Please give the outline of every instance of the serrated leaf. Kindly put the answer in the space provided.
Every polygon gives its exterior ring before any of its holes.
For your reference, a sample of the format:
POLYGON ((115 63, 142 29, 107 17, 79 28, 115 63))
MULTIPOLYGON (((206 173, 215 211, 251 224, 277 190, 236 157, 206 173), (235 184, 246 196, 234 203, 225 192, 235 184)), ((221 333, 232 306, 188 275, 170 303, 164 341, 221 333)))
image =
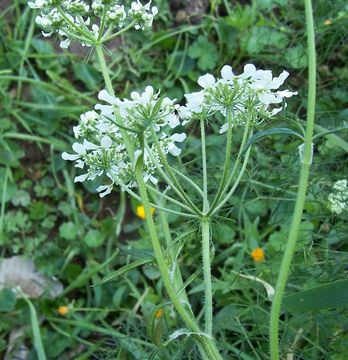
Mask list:
POLYGON ((210 42, 206 36, 201 35, 193 44, 189 47, 188 54, 192 59, 197 59, 197 64, 200 70, 209 70, 213 69, 216 65, 218 60, 217 49, 214 44, 210 42))
POLYGON ((79 231, 78 227, 73 223, 71 222, 66 222, 61 225, 59 229, 59 233, 62 238, 68 240, 72 240, 76 239, 77 236, 79 231))
POLYGON ((285 34, 271 28, 265 27, 254 27, 254 28, 250 37, 247 44, 247 51, 251 54, 255 54, 260 52, 267 46, 276 47, 274 48, 282 49, 286 47, 289 41, 288 37, 285 34))
POLYGON ((328 309, 348 306, 348 279, 336 281, 299 292, 283 298, 283 305, 286 309, 304 312, 328 309))

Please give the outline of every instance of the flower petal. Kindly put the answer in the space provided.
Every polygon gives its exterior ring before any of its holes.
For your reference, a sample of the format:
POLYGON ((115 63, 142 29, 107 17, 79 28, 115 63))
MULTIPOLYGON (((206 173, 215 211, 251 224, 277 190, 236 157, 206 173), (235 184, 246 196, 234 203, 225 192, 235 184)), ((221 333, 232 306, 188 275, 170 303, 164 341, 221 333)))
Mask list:
POLYGON ((74 180, 75 184, 77 182, 83 182, 88 178, 89 174, 87 173, 85 174, 83 174, 79 176, 76 176, 74 180))
POLYGON ((214 85, 215 84, 215 80, 214 76, 209 73, 199 77, 198 82, 198 83, 201 87, 205 89, 214 85))
POLYGON ((113 105, 117 105, 118 103, 117 98, 111 95, 104 89, 105 90, 101 90, 98 95, 98 99, 102 100, 108 103, 113 105))
POLYGON ((227 80, 232 80, 234 77, 233 70, 232 72, 232 67, 228 65, 225 65, 221 70, 221 75, 222 79, 227 80))
POLYGON ((77 160, 80 156, 81 155, 75 154, 70 154, 66 152, 63 152, 62 155, 62 159, 65 160, 73 161, 77 160))
POLYGON ((112 139, 110 137, 106 136, 104 136, 101 140, 101 147, 107 149, 105 148, 110 148, 112 145, 112 139))
POLYGON ((181 134, 176 133, 172 135, 171 138, 173 141, 178 142, 182 142, 186 139, 186 135, 185 133, 181 133, 181 134))

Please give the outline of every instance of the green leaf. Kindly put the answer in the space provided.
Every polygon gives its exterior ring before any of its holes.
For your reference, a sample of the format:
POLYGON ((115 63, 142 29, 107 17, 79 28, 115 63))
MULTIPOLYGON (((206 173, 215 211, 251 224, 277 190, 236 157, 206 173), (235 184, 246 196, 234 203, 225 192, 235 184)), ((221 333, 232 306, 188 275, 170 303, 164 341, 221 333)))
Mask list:
POLYGON ((284 58, 287 63, 291 68, 298 69, 305 68, 307 65, 307 57, 305 48, 302 46, 298 46, 296 47, 290 48, 285 51, 284 58))
POLYGON ((255 54, 263 51, 266 46, 270 46, 279 49, 285 48, 288 44, 289 40, 286 35, 271 28, 265 27, 254 27, 251 35, 247 43, 247 51, 251 54, 255 54))
POLYGON ((41 201, 37 201, 39 202, 32 203, 30 204, 29 209, 30 215, 30 219, 35 220, 40 220, 44 218, 45 218, 48 213, 48 209, 47 205, 43 202, 41 201))
POLYGON ((27 303, 29 307, 30 311, 30 315, 33 334, 34 340, 34 346, 36 350, 37 354, 39 360, 45 360, 47 359, 45 353, 44 347, 43 346, 39 323, 38 320, 36 311, 34 306, 30 300, 23 294, 24 295, 24 299, 27 303))
POLYGON ((189 48, 188 53, 189 56, 194 59, 197 59, 197 64, 200 70, 209 70, 213 69, 216 65, 218 60, 217 49, 214 44, 211 43, 206 36, 201 35, 189 48))
POLYGON ((84 236, 84 241, 87 246, 93 248, 101 246, 103 244, 105 237, 100 231, 96 230, 89 230, 85 237, 84 236))
POLYGON ((77 78, 84 83, 89 90, 94 91, 98 88, 98 84, 99 84, 101 80, 101 76, 100 74, 92 65, 80 63, 81 64, 77 63, 78 64, 73 64, 73 69, 77 78))
POLYGON ((319 310, 342 307, 348 307, 348 279, 336 281, 299 292, 283 298, 283 306, 288 310, 293 310, 302 312, 319 310))
POLYGON ((10 312, 14 310, 16 303, 16 296, 14 292, 12 290, 8 289, 2 289, 4 290, 0 291, 0 312, 10 312))
POLYGON ((288 128, 271 128, 271 129, 260 131, 255 134, 250 138, 249 139, 244 148, 243 151, 244 152, 252 145, 264 137, 271 135, 285 134, 286 135, 294 135, 298 137, 302 140, 303 140, 303 136, 293 130, 292 130, 288 128))
POLYGON ((27 191, 23 190, 18 190, 14 196, 11 201, 14 206, 20 206, 27 207, 30 203, 30 199, 31 201, 30 195, 27 191))
POLYGON ((66 222, 61 225, 59 229, 59 233, 62 238, 68 240, 72 240, 76 239, 77 236, 79 231, 78 227, 73 223, 71 222, 66 222))
POLYGON ((150 258, 146 259, 140 259, 133 262, 129 264, 124 266, 117 270, 110 273, 104 278, 102 280, 98 285, 101 285, 107 282, 114 280, 118 277, 127 272, 147 263, 153 262, 153 258, 150 258))

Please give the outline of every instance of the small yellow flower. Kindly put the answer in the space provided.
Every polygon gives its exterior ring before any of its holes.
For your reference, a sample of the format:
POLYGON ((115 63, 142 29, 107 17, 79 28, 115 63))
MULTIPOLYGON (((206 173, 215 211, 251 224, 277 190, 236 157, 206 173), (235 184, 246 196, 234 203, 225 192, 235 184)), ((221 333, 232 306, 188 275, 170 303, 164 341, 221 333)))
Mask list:
POLYGON ((332 20, 331 19, 327 19, 323 22, 325 23, 323 24, 327 26, 332 24, 332 20))
POLYGON ((251 256, 255 262, 260 262, 264 261, 265 257, 265 255, 263 249, 259 248, 255 248, 251 253, 251 256))
POLYGON ((59 306, 59 308, 57 310, 60 315, 63 316, 67 314, 68 314, 69 310, 69 307, 67 306, 59 306))
POLYGON ((164 313, 164 312, 163 308, 158 309, 155 313, 155 317, 158 319, 161 319, 163 317, 164 313))
MULTIPOLYGON (((146 218, 145 209, 143 205, 138 205, 140 206, 137 206, 136 210, 136 214, 140 219, 145 220, 146 218)), ((155 208, 151 208, 151 214, 154 214, 155 210, 155 208)))

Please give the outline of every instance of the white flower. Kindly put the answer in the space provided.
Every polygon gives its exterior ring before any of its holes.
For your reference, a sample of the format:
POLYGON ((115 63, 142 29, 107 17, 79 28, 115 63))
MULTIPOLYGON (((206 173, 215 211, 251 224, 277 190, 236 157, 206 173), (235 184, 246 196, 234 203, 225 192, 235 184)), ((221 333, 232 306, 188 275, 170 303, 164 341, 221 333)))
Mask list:
POLYGON ((111 7, 110 8, 106 13, 107 22, 111 24, 114 24, 119 27, 122 27, 127 16, 123 5, 115 5, 111 7))
POLYGON ((100 110, 104 117, 114 117, 114 110, 116 106, 121 115, 126 126, 137 131, 145 131, 151 123, 157 131, 168 125, 169 127, 174 128, 180 124, 179 118, 175 111, 180 107, 175 104, 175 100, 172 100, 166 97, 162 98, 159 97, 160 93, 158 91, 156 94, 152 86, 147 86, 143 92, 139 93, 135 91, 131 92, 130 99, 121 100, 112 96, 105 90, 102 90, 97 97, 111 105, 96 104, 95 109, 100 110))
POLYGON ((69 45, 70 47, 71 39, 67 38, 66 39, 60 42, 60 47, 64 49, 68 49, 69 45))
MULTIPOLYGON (((297 94, 288 90, 276 91, 284 82, 290 73, 284 71, 277 77, 273 77, 271 70, 257 70, 253 64, 245 64, 243 73, 239 75, 234 74, 231 66, 225 65, 221 70, 221 78, 217 79, 211 74, 206 74, 199 77, 198 84, 203 90, 185 95, 187 102, 185 106, 180 108, 179 112, 182 117, 187 120, 191 118, 206 117, 211 115, 215 112, 219 112, 226 117, 228 108, 231 112, 232 120, 232 126, 241 125, 245 124, 246 116, 250 116, 250 112, 253 112, 256 121, 262 121, 263 117, 270 117, 275 115, 281 111, 286 106, 285 99, 297 94), (272 107, 273 105, 282 103, 285 104, 281 107, 272 107)), ((226 132, 229 126, 225 123, 220 129, 220 133, 226 132)))
POLYGON ((135 29, 139 30, 140 29, 145 29, 145 27, 151 27, 153 22, 153 18, 158 14, 158 9, 155 5, 151 9, 151 1, 144 5, 138 0, 135 3, 135 1, 131 3, 131 7, 128 13, 128 14, 132 19, 135 23, 135 29))
POLYGON ((87 5, 84 1, 78 0, 67 0, 63 2, 62 6, 66 8, 66 10, 79 15, 86 15, 89 11, 90 8, 88 4, 87 5))
POLYGON ((36 23, 43 28, 42 36, 49 37, 55 32, 67 38, 60 43, 62 48, 68 48, 72 40, 79 40, 82 46, 91 46, 95 45, 97 40, 103 39, 103 35, 107 35, 106 38, 112 37, 112 31, 116 28, 121 28, 126 26, 133 22, 136 29, 143 29, 152 25, 154 16, 159 12, 156 6, 151 7, 151 0, 148 4, 143 5, 138 1, 132 3, 127 15, 124 5, 118 4, 118 0, 94 0, 90 6, 88 1, 78 0, 64 0, 60 1, 54 0, 33 0, 28 2, 28 6, 33 9, 39 9, 41 14, 36 17, 36 23), (101 30, 103 34, 99 34, 101 30))
POLYGON ((213 84, 214 86, 216 81, 214 76, 210 74, 206 74, 204 75, 199 77, 198 82, 199 85, 204 89, 206 89, 213 86, 213 84))
POLYGON ((35 9, 39 9, 43 8, 48 5, 48 1, 44 0, 37 0, 33 1, 29 1, 28 4, 30 8, 35 9))
POLYGON ((158 167, 163 167, 160 154, 176 156, 180 155, 181 150, 177 145, 186 139, 186 133, 177 133, 171 134, 171 129, 179 125, 180 121, 177 113, 178 107, 173 100, 166 97, 160 98, 160 92, 155 91, 152 86, 147 86, 142 93, 132 91, 130 99, 121 100, 109 94, 105 89, 99 93, 99 99, 105 101, 107 105, 97 104, 94 110, 81 114, 79 124, 72 129, 77 140, 82 138, 82 142, 75 142, 72 146, 74 153, 64 152, 61 157, 65 160, 74 161, 77 168, 84 169, 84 173, 75 177, 75 182, 82 182, 88 180, 93 180, 100 176, 102 184, 96 189, 102 198, 111 192, 115 184, 131 187, 135 185, 134 173, 136 161, 140 154, 144 151, 143 162, 143 176, 145 182, 149 181, 154 184, 158 183, 157 175, 158 167), (123 130, 127 132, 128 137, 134 152, 134 158, 131 162, 120 129, 120 119, 124 124, 123 130), (142 133, 146 143, 145 150, 135 132, 142 133), (159 145, 159 149, 153 135, 154 129, 159 145))
POLYGON ((348 184, 347 180, 339 180, 334 183, 332 190, 333 191, 329 194, 328 199, 331 211, 336 213, 339 214, 348 209, 348 188, 347 184, 348 184))

